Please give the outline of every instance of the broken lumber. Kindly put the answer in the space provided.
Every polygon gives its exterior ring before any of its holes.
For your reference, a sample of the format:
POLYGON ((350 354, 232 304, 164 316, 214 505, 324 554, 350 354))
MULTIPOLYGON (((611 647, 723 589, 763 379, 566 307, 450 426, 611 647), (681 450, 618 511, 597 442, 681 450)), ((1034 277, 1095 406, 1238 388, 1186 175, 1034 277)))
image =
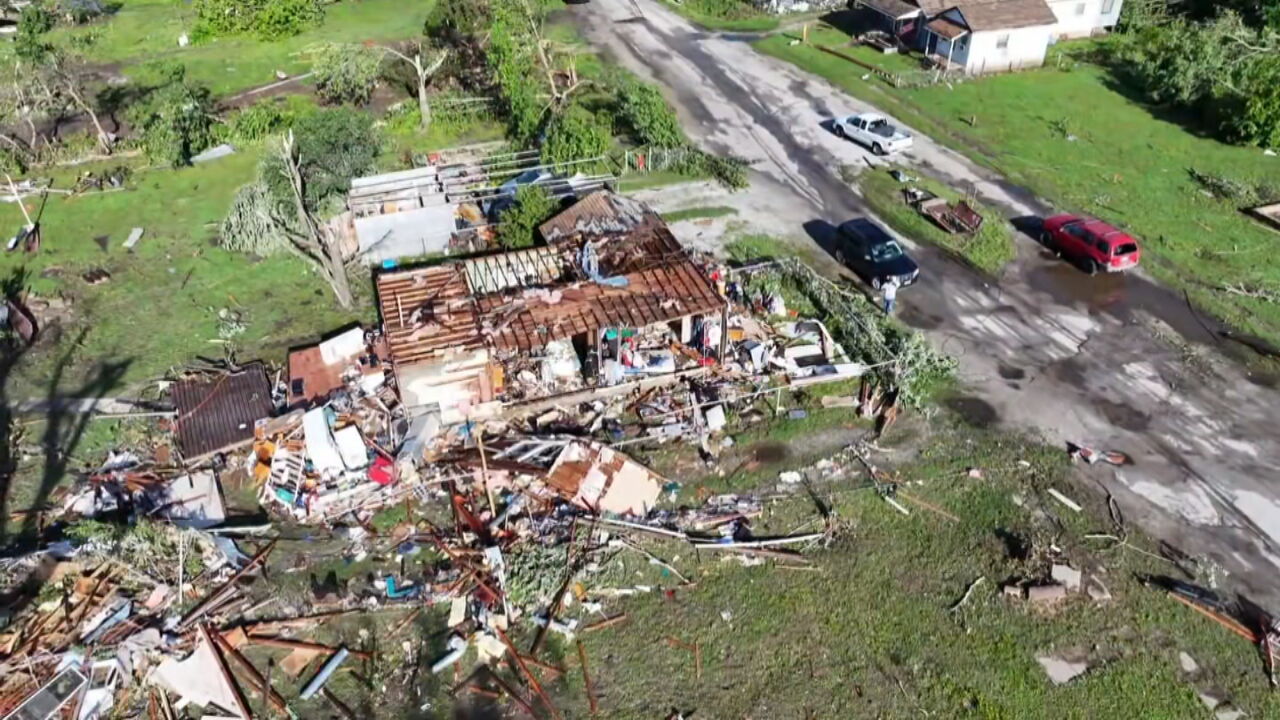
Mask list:
POLYGON ((586 652, 584 643, 579 639, 576 644, 585 688, 589 703, 590 712, 593 717, 598 715, 599 710, 588 668, 586 652))

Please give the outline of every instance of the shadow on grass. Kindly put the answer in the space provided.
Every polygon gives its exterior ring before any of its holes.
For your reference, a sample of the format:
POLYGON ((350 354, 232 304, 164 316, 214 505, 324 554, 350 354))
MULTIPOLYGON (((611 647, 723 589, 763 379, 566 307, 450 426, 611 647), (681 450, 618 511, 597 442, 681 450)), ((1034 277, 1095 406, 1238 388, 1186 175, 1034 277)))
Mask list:
MULTIPOLYGON (((11 398, 9 381, 27 351, 19 339, 7 333, 0 340, 3 352, 0 361, 0 546, 10 552, 28 551, 39 539, 39 512, 49 500, 53 491, 66 475, 71 458, 82 439, 92 416, 80 410, 100 399, 123 379, 133 360, 99 361, 83 382, 74 388, 64 388, 65 375, 74 363, 74 354, 88 333, 86 328, 67 345, 68 349, 57 362, 46 392, 37 412, 43 415, 44 429, 39 440, 44 463, 39 474, 39 483, 29 507, 30 511, 18 516, 11 507, 18 462, 18 445, 22 438, 15 416, 16 403, 26 398, 11 398), (16 528, 10 521, 19 517, 22 521, 16 528)), ((2 285, 6 298, 16 295, 25 283, 25 272, 20 270, 13 273, 2 285)))

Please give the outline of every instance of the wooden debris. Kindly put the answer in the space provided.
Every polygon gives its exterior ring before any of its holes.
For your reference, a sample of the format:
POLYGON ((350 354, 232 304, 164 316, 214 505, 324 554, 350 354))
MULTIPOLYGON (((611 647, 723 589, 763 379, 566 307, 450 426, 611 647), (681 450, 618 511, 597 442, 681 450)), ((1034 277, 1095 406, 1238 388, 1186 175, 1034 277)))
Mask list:
POLYGON ((584 643, 579 639, 576 644, 585 688, 589 703, 590 711, 592 717, 598 716, 599 710, 597 701, 588 669, 587 657, 584 643))
POLYGON ((627 613, 623 612, 616 615, 604 619, 582 628, 581 633, 587 633, 593 632, 611 627, 626 620, 627 618, 627 613))

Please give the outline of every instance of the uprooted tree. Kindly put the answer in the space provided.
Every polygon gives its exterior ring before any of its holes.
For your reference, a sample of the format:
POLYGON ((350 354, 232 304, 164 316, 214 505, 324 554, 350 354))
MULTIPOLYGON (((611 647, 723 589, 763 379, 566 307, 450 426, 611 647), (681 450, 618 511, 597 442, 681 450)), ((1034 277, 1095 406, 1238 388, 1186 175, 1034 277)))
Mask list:
POLYGON ((295 215, 295 222, 282 225, 282 229, 292 248, 298 255, 311 262, 330 285, 340 306, 349 310, 353 305, 352 294, 339 239, 333 227, 317 219, 313 208, 307 204, 307 188, 302 159, 297 148, 294 134, 291 129, 282 140, 279 148, 277 169, 286 180, 295 215))
POLYGON ((352 177, 372 171, 378 150, 378 139, 366 114, 346 109, 324 109, 300 117, 273 153, 260 166, 258 180, 240 190, 222 227, 221 244, 229 249, 260 254, 289 251, 307 261, 330 286, 340 306, 349 310, 354 304, 338 231, 323 219, 341 210, 341 200, 352 177))
POLYGON ((38 160, 42 151, 51 144, 45 127, 50 119, 59 116, 65 109, 63 98, 51 88, 47 74, 27 61, 18 59, 0 71, 0 157, 11 158, 10 168, 21 171, 38 160))
POLYGON ((192 158, 214 142, 214 102, 212 94, 207 87, 188 80, 184 65, 174 65, 165 69, 162 81, 128 109, 128 115, 141 141, 143 149, 152 160, 176 167, 190 164, 192 158))
POLYGON ((109 154, 114 150, 115 136, 107 131, 102 122, 96 103, 96 98, 90 86, 90 72, 86 65, 79 59, 64 53, 53 51, 44 58, 44 66, 50 79, 49 83, 54 91, 64 96, 74 108, 85 115, 93 125, 100 148, 104 154, 109 154))
POLYGON ((510 132, 516 140, 527 143, 533 140, 549 115, 554 116, 565 108, 573 94, 586 84, 578 77, 575 54, 572 49, 547 39, 544 34, 545 7, 539 3, 532 4, 527 0, 488 0, 489 29, 486 56, 501 96, 510 116, 510 132))

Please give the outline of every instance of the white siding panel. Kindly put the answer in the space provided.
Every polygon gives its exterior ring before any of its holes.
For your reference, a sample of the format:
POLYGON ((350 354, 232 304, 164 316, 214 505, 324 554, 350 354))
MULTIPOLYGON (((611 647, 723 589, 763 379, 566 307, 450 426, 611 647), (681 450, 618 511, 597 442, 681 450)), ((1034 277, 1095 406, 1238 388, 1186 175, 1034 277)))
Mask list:
POLYGON ((1053 26, 1042 26, 1000 31, 984 31, 971 34, 965 67, 968 74, 986 74, 1038 67, 1043 65, 1053 26), (1007 35, 1007 42, 1001 47, 1001 38, 1007 35))
POLYGON ((1059 21, 1053 32, 1055 37, 1086 37, 1101 29, 1113 27, 1118 22, 1123 0, 1049 0, 1049 5, 1059 21), (1079 11, 1082 5, 1084 9, 1083 15, 1079 11))

